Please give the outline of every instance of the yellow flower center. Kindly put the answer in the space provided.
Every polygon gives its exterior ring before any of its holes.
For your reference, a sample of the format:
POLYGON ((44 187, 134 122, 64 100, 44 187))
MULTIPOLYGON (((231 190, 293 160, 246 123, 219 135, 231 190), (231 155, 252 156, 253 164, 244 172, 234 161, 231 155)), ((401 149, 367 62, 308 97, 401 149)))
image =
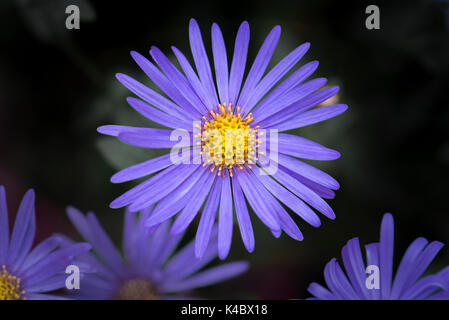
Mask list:
POLYGON ((145 279, 132 279, 124 282, 119 289, 115 297, 119 300, 157 300, 158 296, 156 291, 150 282, 145 279))
POLYGON ((6 270, 6 266, 2 265, 0 273, 0 300, 16 300, 25 299, 24 297, 25 291, 21 290, 20 284, 21 280, 15 276, 13 276, 6 270))
POLYGON ((206 116, 203 116, 203 123, 202 127, 198 125, 197 128, 201 129, 201 133, 195 136, 195 138, 201 138, 201 142, 197 142, 202 146, 201 156, 202 155, 203 166, 211 165, 211 173, 217 169, 219 177, 223 171, 227 170, 231 178, 235 169, 242 170, 245 166, 249 168, 258 160, 256 153, 260 142, 259 138, 262 134, 259 129, 259 125, 252 127, 250 123, 254 121, 250 112, 244 119, 241 114, 239 106, 233 109, 231 104, 227 107, 225 103, 218 105, 217 110, 208 111, 209 120, 206 116))

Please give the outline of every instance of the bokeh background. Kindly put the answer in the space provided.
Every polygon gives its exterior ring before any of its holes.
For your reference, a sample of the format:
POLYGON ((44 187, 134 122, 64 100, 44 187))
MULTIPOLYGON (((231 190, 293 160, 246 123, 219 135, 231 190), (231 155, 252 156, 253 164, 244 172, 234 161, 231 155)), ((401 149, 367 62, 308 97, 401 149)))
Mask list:
MULTIPOLYGON (((449 4, 444 1, 374 1, 380 8, 381 30, 365 29, 365 9, 369 2, 359 1, 222 1, 154 2, 150 1, 2 0, 0 4, 0 184, 5 185, 11 214, 17 209, 20 198, 32 186, 37 192, 38 241, 56 231, 80 239, 65 216, 65 206, 72 205, 84 211, 93 210, 119 245, 123 211, 108 209, 108 203, 134 184, 130 183, 115 185, 109 182, 110 176, 118 170, 154 156, 151 151, 127 146, 97 133, 95 128, 104 124, 149 125, 126 104, 125 98, 131 94, 115 80, 115 73, 124 72, 151 86, 150 82, 130 58, 129 51, 135 50, 148 56, 149 46, 156 45, 168 54, 174 44, 191 58, 188 41, 188 21, 193 16, 199 23, 210 55, 210 26, 215 21, 221 26, 230 55, 239 23, 246 19, 251 25, 249 61, 253 59, 265 36, 274 25, 281 25, 283 32, 271 66, 302 42, 311 41, 311 48, 300 64, 316 59, 321 62, 316 76, 327 76, 330 85, 340 85, 338 101, 349 105, 349 110, 339 117, 298 131, 303 136, 340 151, 343 157, 330 163, 313 163, 338 179, 342 186, 331 204, 338 218, 332 222, 324 217, 322 226, 316 229, 296 219, 304 235, 303 242, 297 242, 283 235, 277 240, 257 219, 253 219, 256 239, 256 251, 249 255, 244 249, 236 227, 229 260, 246 259, 251 263, 251 270, 240 278, 212 287, 196 291, 193 295, 209 298, 264 298, 276 299, 308 297, 307 286, 312 281, 323 282, 323 267, 333 257, 340 257, 340 249, 351 237, 358 236, 363 244, 377 240, 382 213, 393 212, 396 225, 396 260, 410 242, 419 235, 449 244, 449 4), (79 5, 81 12, 81 30, 67 30, 65 8, 71 4, 79 5)), ((444 248, 429 271, 434 271, 449 264, 449 248, 444 248)), ((185 239, 192 239, 196 228, 192 227, 185 239)))

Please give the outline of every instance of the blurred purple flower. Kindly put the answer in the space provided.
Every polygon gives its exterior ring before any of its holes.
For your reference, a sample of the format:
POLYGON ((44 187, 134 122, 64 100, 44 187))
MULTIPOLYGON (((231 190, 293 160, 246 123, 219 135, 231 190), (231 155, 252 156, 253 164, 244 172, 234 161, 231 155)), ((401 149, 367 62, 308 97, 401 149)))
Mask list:
POLYGON ((65 288, 67 275, 65 273, 66 267, 72 263, 74 257, 84 254, 90 249, 90 245, 83 243, 74 244, 61 248, 62 240, 59 236, 52 236, 43 241, 31 251, 34 239, 36 226, 34 201, 35 197, 34 191, 31 189, 26 193, 21 202, 10 238, 7 205, 4 186, 0 186, 0 300, 14 300, 27 299, 34 300, 63 299, 59 296, 45 293, 65 288))
MULTIPOLYGON (((81 235, 92 245, 93 253, 86 254, 79 259, 93 268, 94 272, 85 273, 81 285, 81 289, 74 293, 75 297, 79 299, 109 299, 132 300, 146 300, 170 298, 172 293, 184 293, 190 290, 224 281, 245 272, 248 268, 248 264, 242 261, 224 264, 200 271, 205 266, 217 257, 217 246, 210 247, 201 259, 194 258, 194 242, 190 243, 173 255, 183 235, 169 236, 169 221, 149 230, 144 226, 144 222, 151 213, 151 209, 146 209, 137 217, 137 213, 126 212, 123 230, 123 259, 93 213, 88 213, 86 217, 75 208, 69 207, 67 211, 70 219, 81 235)), ((217 234, 215 229, 212 236, 213 241, 217 242, 217 234)))
MULTIPOLYGON (((229 72, 225 43, 218 25, 212 25, 212 49, 216 80, 215 84, 208 58, 197 22, 191 18, 189 31, 191 48, 197 73, 182 53, 174 47, 171 47, 182 69, 182 74, 158 48, 152 46, 150 53, 156 64, 151 62, 137 52, 131 52, 132 57, 165 96, 156 92, 124 74, 117 74, 118 80, 141 99, 128 98, 128 103, 143 116, 168 128, 185 130, 191 139, 180 147, 188 148, 194 153, 213 145, 212 140, 194 144, 195 120, 203 136, 213 128, 223 132, 228 129, 255 132, 257 157, 252 157, 246 148, 242 165, 236 162, 236 150, 232 150, 229 161, 225 159, 225 152, 218 161, 211 162, 203 159, 196 164, 174 164, 169 154, 126 168, 113 176, 110 181, 118 183, 156 174, 111 202, 112 209, 128 206, 130 211, 135 212, 157 203, 152 215, 144 222, 147 227, 155 226, 180 212, 170 232, 177 235, 186 229, 205 203, 197 233, 195 253, 197 257, 204 256, 218 211, 218 250, 221 260, 227 256, 231 247, 234 209, 245 247, 250 252, 254 251, 255 240, 245 198, 261 221, 278 237, 283 231, 296 240, 304 239, 299 228, 281 204, 289 208, 312 226, 318 227, 321 223, 319 218, 309 205, 331 219, 335 218, 333 210, 322 198, 331 199, 339 186, 338 182, 326 173, 295 158, 315 160, 333 160, 341 157, 338 152, 298 136, 282 133, 278 134, 278 158, 258 152, 261 143, 270 141, 260 130, 276 129, 280 132, 313 124, 337 116, 346 110, 347 106, 342 104, 313 108, 338 93, 338 87, 328 87, 320 90, 328 80, 319 78, 303 83, 317 68, 319 62, 313 61, 303 66, 281 81, 306 52, 311 44, 306 43, 299 46, 283 59, 264 76, 280 36, 281 27, 277 26, 272 29, 262 45, 243 83, 249 42, 249 26, 247 22, 242 23, 237 33, 231 67, 229 72), (260 167, 267 169, 268 160, 277 166, 277 171, 270 176, 259 174, 260 167)), ((171 130, 108 125, 97 128, 100 133, 116 137, 131 145, 148 148, 172 148, 180 143, 170 140, 171 130)), ((227 144, 222 134, 222 146, 227 144)))
POLYGON ((334 257, 326 266, 323 274, 329 290, 314 282, 309 285, 308 290, 314 297, 313 299, 330 300, 363 300, 367 299, 376 300, 412 300, 435 299, 449 299, 449 267, 434 275, 429 275, 421 277, 444 244, 437 241, 429 242, 424 238, 418 238, 412 242, 406 251, 393 278, 394 223, 392 215, 388 213, 383 216, 380 233, 380 241, 366 245, 366 265, 378 267, 378 287, 374 286, 370 274, 376 276, 373 270, 366 269, 360 248, 358 238, 351 239, 342 249, 342 257, 346 275, 334 257))

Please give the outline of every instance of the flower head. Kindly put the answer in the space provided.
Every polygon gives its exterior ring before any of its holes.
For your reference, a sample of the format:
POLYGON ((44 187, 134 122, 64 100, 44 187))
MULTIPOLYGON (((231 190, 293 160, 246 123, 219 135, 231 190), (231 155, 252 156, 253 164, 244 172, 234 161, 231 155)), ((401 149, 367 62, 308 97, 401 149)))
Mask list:
MULTIPOLYGON (((247 270, 248 266, 247 262, 235 262, 221 265, 207 269, 200 270, 217 257, 217 247, 213 246, 208 249, 201 260, 194 257, 194 242, 188 244, 178 252, 174 253, 183 235, 169 236, 169 221, 149 230, 144 226, 144 222, 151 213, 151 209, 144 210, 138 217, 136 213, 126 212, 123 231, 123 258, 109 237, 101 226, 93 213, 89 213, 86 217, 76 209, 69 207, 67 211, 70 219, 79 232, 92 246, 94 252, 83 256, 79 260, 91 266, 94 272, 85 273, 79 292, 75 292, 76 297, 84 299, 107 299, 144 300, 168 298, 170 294, 186 292, 192 289, 217 283, 236 276, 247 270)), ((217 238, 215 229, 212 237, 215 242, 217 238)))
POLYGON ((443 246, 442 242, 434 241, 429 243, 425 238, 418 238, 411 243, 401 260, 395 276, 393 276, 394 223, 392 215, 387 213, 383 218, 381 226, 379 242, 369 244, 365 246, 366 254, 366 268, 361 252, 358 238, 351 239, 342 249, 342 257, 346 275, 334 257, 326 266, 324 272, 325 280, 329 290, 314 282, 310 284, 308 290, 316 299, 329 300, 348 300, 353 299, 360 300, 369 299, 376 300, 449 299, 449 267, 434 275, 422 276, 425 271, 439 251, 443 246), (370 273, 373 279, 369 278, 370 273))
POLYGON ((19 208, 12 233, 10 238, 9 233, 8 213, 4 186, 0 186, 0 300, 15 300, 26 299, 37 300, 62 298, 54 295, 44 293, 64 288, 67 275, 65 271, 67 266, 71 264, 73 257, 83 254, 89 250, 90 246, 84 243, 74 244, 61 249, 62 239, 57 236, 48 237, 32 250, 31 249, 35 234, 35 215, 34 202, 35 196, 33 190, 29 190, 24 196, 19 208))
POLYGON ((170 153, 127 168, 115 174, 111 179, 114 184, 152 175, 149 179, 120 196, 111 203, 112 209, 126 206, 134 212, 156 204, 152 214, 144 224, 148 227, 155 226, 179 213, 171 229, 171 234, 178 234, 185 230, 203 207, 196 238, 196 257, 204 256, 215 220, 218 220, 218 248, 220 259, 228 255, 231 245, 234 211, 245 247, 252 253, 255 243, 253 230, 245 198, 255 213, 277 238, 284 231, 295 240, 302 240, 303 235, 284 207, 289 208, 307 222, 316 227, 320 225, 320 220, 313 208, 332 219, 336 218, 334 212, 322 198, 332 198, 339 185, 333 177, 296 158, 315 160, 335 160, 341 155, 337 152, 301 137, 280 132, 305 126, 329 119, 345 111, 348 106, 340 104, 314 108, 337 93, 338 87, 323 88, 327 79, 319 78, 304 82, 317 68, 319 62, 313 61, 301 67, 286 78, 286 75, 309 49, 309 43, 301 44, 267 73, 267 68, 280 36, 280 26, 273 28, 262 45, 244 81, 249 39, 249 26, 246 21, 241 24, 236 37, 232 62, 228 68, 227 53, 222 34, 216 23, 212 27, 212 47, 215 82, 197 22, 192 19, 189 28, 190 44, 196 71, 178 49, 171 47, 183 71, 178 70, 158 48, 152 46, 150 53, 154 63, 135 52, 130 53, 134 60, 163 93, 159 94, 123 73, 117 75, 118 80, 141 99, 128 98, 128 103, 142 115, 161 125, 175 130, 108 125, 97 128, 100 133, 117 137, 122 141, 135 146, 149 148, 173 148, 170 153))

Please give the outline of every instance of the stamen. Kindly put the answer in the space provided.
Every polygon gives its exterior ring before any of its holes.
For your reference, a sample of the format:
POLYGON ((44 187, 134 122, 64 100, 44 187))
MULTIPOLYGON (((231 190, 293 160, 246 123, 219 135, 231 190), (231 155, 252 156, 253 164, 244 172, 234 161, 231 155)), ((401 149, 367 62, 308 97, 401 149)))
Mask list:
POLYGON ((254 130, 260 126, 258 125, 253 128, 249 125, 254 119, 250 112, 244 119, 240 112, 240 107, 225 103, 216 105, 216 111, 212 110, 209 112, 214 120, 208 120, 203 116, 204 121, 201 134, 201 143, 202 147, 203 167, 207 163, 212 163, 215 165, 211 168, 211 172, 215 172, 215 168, 218 168, 217 175, 221 176, 221 172, 225 177, 228 170, 230 178, 233 176, 233 168, 243 170, 245 165, 249 163, 254 163, 258 159, 253 156, 257 150, 261 142, 259 138, 260 136, 259 130, 254 130))
POLYGON ((25 296, 25 291, 21 289, 21 279, 16 277, 12 275, 6 270, 6 266, 2 265, 0 273, 0 300, 18 300, 25 299, 24 294, 25 296))

